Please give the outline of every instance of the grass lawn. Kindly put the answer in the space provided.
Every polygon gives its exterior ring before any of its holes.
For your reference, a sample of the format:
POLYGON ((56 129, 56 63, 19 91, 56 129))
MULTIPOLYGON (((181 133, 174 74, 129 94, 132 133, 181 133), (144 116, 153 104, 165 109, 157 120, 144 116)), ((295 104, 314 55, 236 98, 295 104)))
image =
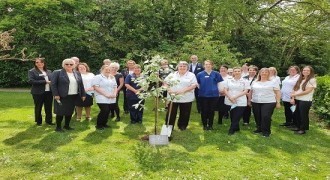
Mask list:
MULTIPOLYGON (((122 115, 122 121, 118 122, 112 120, 108 123, 112 128, 101 131, 95 131, 95 118, 90 122, 84 121, 71 123, 75 130, 63 133, 54 133, 54 126, 45 125, 38 127, 34 124, 32 96, 28 93, 20 92, 0 92, 0 128, 1 132, 0 139, 0 179, 330 179, 330 145, 329 130, 322 128, 312 119, 310 130, 307 134, 300 136, 285 128, 279 127, 284 118, 283 109, 275 110, 272 125, 272 134, 270 138, 266 138, 253 134, 254 122, 249 126, 241 126, 241 131, 233 136, 227 136, 230 120, 225 120, 223 125, 215 125, 213 131, 203 131, 201 126, 200 117, 194 105, 189 128, 185 131, 173 130, 173 139, 168 146, 154 147, 140 140, 141 136, 153 132, 153 122, 154 118, 152 109, 153 101, 147 102, 149 109, 145 111, 143 125, 129 124, 129 115, 122 115)), ((99 108, 94 104, 92 116, 96 117, 99 108)), ((164 119, 164 113, 161 113, 161 118, 164 119)))

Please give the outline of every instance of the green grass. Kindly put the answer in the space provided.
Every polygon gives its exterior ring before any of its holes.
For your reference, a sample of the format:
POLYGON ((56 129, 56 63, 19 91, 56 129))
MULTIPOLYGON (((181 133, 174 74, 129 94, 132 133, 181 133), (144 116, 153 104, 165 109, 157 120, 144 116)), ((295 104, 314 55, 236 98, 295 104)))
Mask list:
MULTIPOLYGON (((80 122, 72 122, 75 131, 60 133, 54 132, 54 126, 44 125, 40 127, 35 126, 33 115, 33 102, 30 93, 8 92, 0 92, 0 128, 1 132, 0 139, 0 179, 330 179, 330 173, 330 145, 329 130, 322 128, 313 120, 309 132, 302 136, 295 135, 290 131, 278 125, 283 122, 283 109, 277 110, 273 117, 271 138, 266 138, 253 134, 254 125, 241 127, 241 131, 233 136, 228 136, 229 120, 225 120, 223 125, 215 125, 215 131, 202 131, 199 115, 193 105, 193 112, 188 130, 181 132, 176 129, 173 133, 173 139, 168 146, 154 147, 140 140, 141 136, 152 133, 154 118, 152 108, 153 102, 147 102, 149 109, 145 113, 143 125, 130 125, 128 115, 122 115, 122 122, 109 121, 112 128, 102 131, 95 131, 95 119, 91 122, 84 121, 80 122)), ((93 106, 93 117, 96 117, 98 110, 97 106, 93 106)), ((164 118, 163 112, 160 118, 164 118)))

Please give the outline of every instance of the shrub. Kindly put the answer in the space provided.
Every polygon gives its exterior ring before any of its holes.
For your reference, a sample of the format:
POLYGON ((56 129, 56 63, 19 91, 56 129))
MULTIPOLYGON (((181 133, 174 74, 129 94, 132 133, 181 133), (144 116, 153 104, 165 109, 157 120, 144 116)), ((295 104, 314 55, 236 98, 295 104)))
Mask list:
POLYGON ((2 60, 4 61, 0 61, 0 73, 1 71, 0 78, 0 87, 27 87, 28 85, 28 70, 32 68, 33 68, 33 62, 29 61, 13 60, 2 60))
POLYGON ((317 86, 314 97, 314 104, 313 106, 316 112, 319 116, 320 118, 325 120, 329 126, 330 122, 330 76, 323 76, 321 77, 317 77, 317 86))

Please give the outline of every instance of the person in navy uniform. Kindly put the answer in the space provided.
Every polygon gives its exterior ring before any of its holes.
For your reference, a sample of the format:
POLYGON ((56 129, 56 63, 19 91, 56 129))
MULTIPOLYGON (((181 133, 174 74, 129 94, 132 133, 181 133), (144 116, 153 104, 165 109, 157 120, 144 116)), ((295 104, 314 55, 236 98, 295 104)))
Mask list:
MULTIPOLYGON (((203 67, 202 63, 200 63, 199 64, 197 55, 192 55, 190 58, 191 63, 189 65, 189 72, 190 72, 194 73, 197 78, 197 74, 203 71, 204 71, 204 67, 203 67)), ((195 95, 197 110, 199 114, 201 110, 201 106, 198 98, 199 91, 199 89, 197 86, 195 89, 195 95)))
POLYGON ((71 59, 64 59, 62 62, 63 69, 61 69, 54 71, 51 77, 51 82, 52 92, 55 100, 54 103, 54 111, 56 115, 56 123, 57 127, 56 127, 55 131, 59 132, 63 131, 61 124, 64 116, 65 118, 65 122, 64 129, 69 130, 73 130, 70 125, 71 118, 76 104, 77 98, 81 98, 84 102, 86 95, 81 75, 80 73, 74 70, 75 65, 75 61, 71 59))
POLYGON ((47 69, 46 63, 45 62, 43 58, 36 58, 34 64, 34 68, 28 71, 28 73, 29 83, 32 85, 31 92, 34 102, 34 106, 35 121, 38 127, 42 125, 42 116, 41 112, 42 110, 42 106, 44 106, 44 110, 46 115, 45 120, 46 123, 50 125, 54 125, 54 123, 52 123, 52 104, 53 98, 50 85, 51 83, 50 79, 51 71, 47 69))
POLYGON ((205 70, 197 74, 197 80, 199 87, 199 99, 201 107, 201 117, 203 125, 203 129, 206 130, 212 130, 213 128, 213 123, 215 110, 216 110, 219 97, 219 92, 218 87, 219 83, 224 80, 223 79, 219 72, 211 70, 213 69, 213 62, 210 60, 206 60, 204 63, 205 70))
MULTIPOLYGON (((130 74, 133 74, 134 68, 135 63, 136 65, 135 61, 131 60, 128 60, 126 63, 126 68, 125 68, 121 70, 121 74, 123 75, 125 81, 126 77, 130 74)), ((122 87, 124 100, 123 101, 123 107, 125 114, 128 114, 129 113, 129 109, 128 102, 126 94, 127 90, 126 86, 125 85, 122 87)))

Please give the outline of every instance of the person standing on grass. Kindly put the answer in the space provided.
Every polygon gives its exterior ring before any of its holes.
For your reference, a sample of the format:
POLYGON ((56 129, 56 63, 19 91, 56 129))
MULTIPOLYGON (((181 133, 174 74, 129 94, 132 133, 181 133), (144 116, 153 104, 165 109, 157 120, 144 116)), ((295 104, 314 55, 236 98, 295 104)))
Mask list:
MULTIPOLYGON (((253 82, 254 82, 257 77, 258 69, 258 67, 253 65, 250 65, 248 69, 249 75, 247 76, 242 77, 247 80, 248 80, 248 81, 250 85, 250 87, 253 82)), ((243 114, 243 125, 245 126, 249 125, 250 121, 251 113, 251 106, 246 106, 243 114)), ((248 98, 247 96, 246 98, 248 98)))
POLYGON ((309 130, 309 111, 312 105, 312 103, 314 91, 317 86, 317 85, 314 73, 314 69, 310 66, 305 66, 302 70, 301 76, 299 78, 293 89, 293 91, 291 95, 292 98, 290 102, 296 105, 296 108, 294 112, 294 117, 296 124, 295 124, 297 128, 292 130, 297 131, 294 133, 301 135, 306 133, 306 130, 309 130))
POLYGON ((51 77, 51 82, 52 92, 55 100, 54 103, 54 108, 56 116, 56 123, 57 127, 56 127, 55 131, 59 132, 63 131, 61 124, 64 116, 65 122, 64 129, 69 130, 74 130, 70 126, 70 122, 73 114, 76 103, 79 97, 84 101, 86 97, 86 94, 81 75, 80 73, 74 70, 74 60, 70 59, 64 59, 62 62, 63 69, 58 70, 54 71, 51 77))
POLYGON ((45 120, 46 123, 50 125, 55 125, 52 121, 52 106, 53 98, 50 85, 51 83, 50 79, 51 73, 51 71, 47 69, 47 66, 43 58, 36 58, 34 62, 34 68, 28 71, 28 75, 29 83, 32 85, 31 92, 34 102, 34 109, 35 121, 37 126, 41 126, 42 124, 42 116, 41 112, 42 110, 42 106, 44 106, 44 110, 46 115, 45 120))
POLYGON ((277 71, 275 67, 269 67, 270 75, 270 79, 274 81, 280 85, 281 85, 281 81, 279 76, 277 76, 277 71))
POLYGON ((258 77, 257 75, 257 80, 253 82, 251 86, 251 90, 249 93, 249 104, 252 105, 252 108, 257 128, 253 133, 262 133, 262 137, 269 137, 271 133, 271 119, 273 112, 275 108, 281 108, 280 101, 281 97, 279 84, 274 81, 270 80, 270 73, 268 68, 262 68, 259 72, 258 77))
POLYGON ((110 67, 110 74, 115 77, 115 78, 117 85, 117 95, 116 100, 115 107, 112 111, 111 109, 111 118, 115 117, 114 116, 115 113, 116 115, 116 121, 120 121, 120 109, 118 103, 120 92, 120 91, 124 85, 124 79, 122 74, 118 72, 120 65, 118 63, 114 62, 109 65, 110 67))
POLYGON ((125 80, 125 85, 127 90, 126 94, 129 108, 130 118, 131 124, 139 123, 141 124, 142 123, 143 115, 143 107, 140 105, 144 105, 144 100, 140 99, 138 96, 138 95, 142 89, 135 80, 138 78, 142 77, 141 70, 141 66, 137 64, 133 66, 135 68, 134 69, 133 73, 128 75, 125 80))
MULTIPOLYGON (((204 68, 201 62, 200 64, 198 61, 198 57, 196 55, 192 55, 190 58, 191 63, 189 65, 189 71, 195 74, 196 78, 197 76, 197 74, 205 70, 204 69, 204 68)), ((198 96, 199 96, 199 87, 196 87, 194 91, 195 91, 195 95, 197 110, 199 114, 201 111, 201 107, 198 96)))
POLYGON ((234 67, 233 70, 233 78, 229 79, 226 80, 224 84, 225 104, 228 107, 225 109, 230 110, 231 125, 228 134, 231 135, 240 130, 239 126, 239 122, 243 115, 245 108, 247 105, 247 100, 246 96, 248 91, 250 88, 249 82, 245 79, 241 77, 241 68, 239 67, 234 67))
POLYGON ((86 94, 86 98, 85 101, 83 101, 78 98, 76 105, 77 116, 76 119, 77 121, 81 121, 82 113, 83 108, 85 108, 86 116, 86 120, 90 121, 92 120, 91 115, 91 107, 93 104, 93 97, 94 89, 92 86, 91 82, 95 75, 94 74, 90 72, 90 70, 89 66, 85 63, 79 63, 76 68, 77 70, 81 75, 85 90, 86 94))
POLYGON ((281 94, 283 106, 284 106, 285 120, 286 121, 282 124, 279 125, 289 127, 293 125, 294 125, 293 118, 293 113, 291 109, 290 109, 292 105, 290 102, 291 100, 291 93, 293 92, 293 88, 298 80, 300 76, 300 70, 298 66, 290 66, 288 70, 288 74, 289 74, 282 82, 281 94))
MULTIPOLYGON (((123 74, 124 82, 126 78, 129 74, 133 74, 134 68, 135 63, 136 65, 135 61, 132 60, 128 60, 126 63, 126 68, 124 68, 121 72, 122 76, 123 74)), ((129 113, 129 109, 128 102, 126 94, 127 90, 125 84, 122 88, 123 92, 123 107, 125 114, 128 114, 129 113)))
POLYGON ((113 109, 115 109, 117 93, 117 85, 115 77, 111 74, 111 70, 110 66, 104 64, 101 68, 101 73, 95 76, 92 80, 92 86, 94 87, 95 93, 95 98, 96 102, 99 107, 100 111, 97 117, 96 128, 96 129, 101 130, 105 128, 109 128, 111 126, 107 125, 107 124, 110 112, 113 109))
POLYGON ((206 130, 213 130, 213 127, 214 113, 216 109, 218 101, 219 96, 218 83, 219 83, 224 80, 223 79, 220 74, 216 71, 213 71, 213 63, 211 60, 208 60, 204 61, 204 66, 205 70, 197 74, 197 80, 199 88, 199 100, 201 107, 201 117, 203 125, 203 129, 206 130))
POLYGON ((169 121, 169 125, 172 125, 174 129, 174 127, 177 114, 177 110, 179 107, 180 111, 178 121, 178 128, 182 131, 186 130, 189 123, 190 116, 192 103, 195 97, 194 94, 194 90, 197 86, 197 82, 196 78, 194 74, 188 71, 188 63, 185 61, 180 61, 177 66, 177 71, 170 74, 164 79, 164 85, 168 90, 167 98, 171 101, 172 105, 170 105, 170 109, 167 110, 165 122, 166 124, 169 116, 170 117, 169 121), (174 94, 175 98, 171 98, 174 94))
POLYGON ((220 82, 218 87, 219 91, 218 111, 218 124, 222 124, 223 122, 223 117, 227 117, 228 119, 228 108, 227 110, 226 106, 224 102, 225 100, 224 87, 224 83, 225 83, 227 79, 231 79, 233 77, 229 75, 228 74, 228 66, 226 65, 222 65, 219 70, 220 74, 224 81, 220 82))

